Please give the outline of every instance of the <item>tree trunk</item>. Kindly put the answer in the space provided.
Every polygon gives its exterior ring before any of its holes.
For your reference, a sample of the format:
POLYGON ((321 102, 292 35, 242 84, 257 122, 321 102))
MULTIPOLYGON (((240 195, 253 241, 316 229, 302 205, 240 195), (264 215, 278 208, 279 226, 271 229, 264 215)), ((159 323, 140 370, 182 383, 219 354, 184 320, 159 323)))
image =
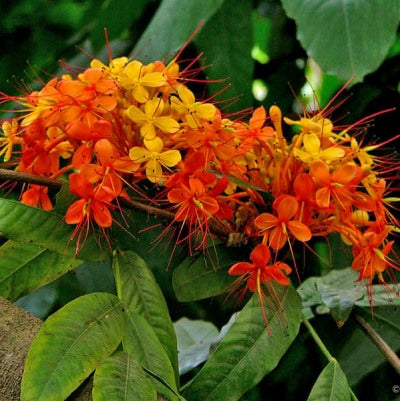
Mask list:
MULTIPOLYGON (((19 401, 20 387, 25 360, 30 346, 34 338, 42 325, 42 321, 20 308, 1 297, 0 298, 0 401, 19 401)), ((89 380, 67 399, 70 401, 91 401, 91 396, 92 380, 89 380)))

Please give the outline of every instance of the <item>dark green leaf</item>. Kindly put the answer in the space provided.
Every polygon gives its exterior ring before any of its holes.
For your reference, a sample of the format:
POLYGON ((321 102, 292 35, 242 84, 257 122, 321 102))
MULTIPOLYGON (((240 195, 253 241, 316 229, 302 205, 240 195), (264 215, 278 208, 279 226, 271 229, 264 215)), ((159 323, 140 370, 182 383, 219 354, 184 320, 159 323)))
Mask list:
POLYGON ((140 54, 142 58, 150 61, 161 60, 170 56, 184 45, 201 21, 207 21, 223 4, 224 0, 163 0, 161 4, 147 28, 140 38, 131 54, 136 55, 140 54))
POLYGON ((62 401, 77 388, 80 384, 96 367, 102 360, 114 351, 122 339, 124 330, 124 321, 121 302, 115 295, 104 293, 92 293, 76 299, 47 319, 33 343, 28 354, 21 387, 21 401, 62 401))
POLYGON ((113 266, 118 295, 122 301, 126 310, 138 313, 143 316, 153 329, 162 345, 170 360, 176 375, 178 375, 177 344, 175 332, 169 314, 168 308, 163 295, 150 270, 146 263, 141 257, 134 253, 129 251, 128 252, 116 251, 114 257, 113 266))
POLYGON ((205 73, 209 80, 226 80, 220 84, 213 83, 209 85, 210 94, 215 94, 229 84, 233 85, 224 93, 217 97, 217 100, 228 100, 236 97, 232 109, 239 110, 253 105, 252 85, 254 61, 251 57, 251 53, 253 34, 251 17, 252 5, 247 1, 225 0, 224 5, 209 20, 194 41, 199 51, 204 53, 203 62, 206 66, 205 73))
MULTIPOLYGON (((64 216, 56 213, 25 205, 17 201, 5 199, 0 199, 0 232, 8 238, 16 241, 29 243, 55 251, 66 257, 71 257, 75 256, 75 241, 70 239, 74 230, 74 226, 68 225, 63 222, 64 216)), ((104 258, 103 252, 99 249, 99 245, 90 234, 79 253, 79 258, 85 260, 97 261, 104 258)))
POLYGON ((186 259, 174 270, 173 277, 173 286, 178 300, 182 302, 187 302, 211 297, 228 291, 236 278, 228 275, 228 270, 232 265, 240 260, 244 260, 249 257, 240 249, 228 248, 224 245, 218 245, 214 247, 207 248, 203 254, 193 256, 186 259))
POLYGON ((100 3, 96 1, 93 2, 96 14, 97 14, 95 19, 89 17, 88 19, 92 22, 91 33, 91 41, 95 50, 100 50, 105 43, 104 27, 108 29, 108 35, 110 40, 116 38, 134 23, 140 16, 149 0, 135 0, 134 2, 125 0, 114 0, 100 3))
POLYGON ((343 81, 353 77, 355 81, 360 81, 367 74, 377 69, 384 59, 395 39, 396 32, 400 19, 400 8, 397 0, 351 0, 347 1, 339 0, 311 0, 307 1, 299 0, 281 0, 288 15, 296 21, 298 38, 310 57, 313 57, 326 73, 338 75, 343 81))
POLYGON ((0 247, 0 295, 12 301, 14 301, 40 287, 53 281, 68 271, 79 265, 81 261, 75 258, 69 258, 60 254, 38 246, 29 244, 21 243, 9 240, 0 247))
POLYGON ((176 380, 173 368, 169 359, 155 332, 148 322, 144 319, 142 315, 137 312, 131 310, 126 312, 126 332, 123 341, 123 347, 126 352, 140 363, 143 368, 157 378, 164 384, 175 391, 177 390, 176 380))
POLYGON ((157 393, 150 379, 145 373, 138 362, 125 352, 117 352, 112 356, 104 360, 101 365, 96 371, 94 376, 93 393, 93 401, 133 401, 157 401, 157 393))
POLYGON ((324 369, 319 376, 312 389, 307 401, 350 401, 350 389, 345 376, 337 361, 333 359, 324 369))
POLYGON ((265 304, 272 335, 268 332, 259 301, 258 296, 254 295, 242 310, 224 338, 199 373, 185 389, 183 395, 189 400, 199 400, 206 401, 215 400, 232 401, 237 400, 247 391, 253 387, 268 373, 276 366, 298 333, 301 319, 301 312, 300 301, 294 289, 290 287, 277 289, 280 300, 280 305, 265 304))

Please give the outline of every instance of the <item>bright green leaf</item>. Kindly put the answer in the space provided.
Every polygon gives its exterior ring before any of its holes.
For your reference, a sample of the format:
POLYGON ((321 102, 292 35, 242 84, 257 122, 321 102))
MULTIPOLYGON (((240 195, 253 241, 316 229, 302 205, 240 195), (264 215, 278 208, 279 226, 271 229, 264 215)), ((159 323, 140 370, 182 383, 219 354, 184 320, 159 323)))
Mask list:
POLYGON ((168 308, 163 295, 150 269, 142 258, 136 254, 130 251, 126 252, 117 251, 114 256, 113 266, 118 295, 122 301, 126 310, 138 313, 143 316, 153 329, 161 343, 170 360, 176 374, 178 374, 177 345, 175 332, 169 314, 168 308))
POLYGON ((177 391, 176 379, 174 370, 168 357, 154 330, 141 314, 132 310, 125 312, 126 320, 126 332, 123 341, 124 350, 131 356, 140 363, 143 368, 157 378, 170 389, 177 391))
POLYGON ((122 352, 118 352, 103 361, 101 365, 96 371, 94 377, 93 392, 92 390, 93 401, 129 401, 133 400, 138 401, 157 401, 157 393, 150 379, 145 373, 138 362, 126 353, 122 352))
POLYGON ((199 52, 203 52, 203 63, 206 67, 204 71, 208 79, 213 80, 225 79, 222 83, 211 83, 208 88, 211 94, 215 94, 228 85, 232 84, 229 89, 217 97, 217 100, 227 100, 235 98, 230 108, 235 111, 248 107, 253 104, 252 87, 254 61, 251 56, 251 51, 253 43, 253 35, 251 15, 252 7, 251 3, 247 1, 225 0, 224 5, 209 20, 194 41, 199 52))
POLYGON ((240 260, 248 258, 241 249, 232 248, 228 248, 224 245, 218 245, 215 247, 210 247, 202 254, 189 257, 182 262, 174 271, 173 276, 173 286, 178 300, 182 302, 186 302, 198 300, 214 296, 228 291, 236 278, 228 275, 228 268, 240 260))
MULTIPOLYGON (((0 199, 0 232, 8 238, 16 241, 29 243, 55 251, 66 257, 71 257, 75 256, 75 241, 71 237, 75 227, 64 223, 63 220, 64 216, 53 212, 49 212, 38 208, 25 205, 17 201, 6 199, 0 199)), ((99 245, 90 234, 79 253, 79 258, 85 260, 98 261, 104 257, 103 252, 99 249, 99 245)))
POLYGON ((377 69, 384 59, 396 37, 396 31, 400 21, 400 9, 398 0, 307 0, 282 0, 283 5, 289 17, 296 21, 298 38, 310 57, 313 57, 326 73, 336 75, 344 81, 354 76, 354 81, 360 81, 367 74, 377 69))
POLYGON ((53 281, 68 271, 79 265, 81 261, 75 258, 69 258, 60 254, 38 246, 29 244, 21 243, 9 240, 0 247, 0 295, 12 301, 14 301, 40 287, 53 281))
POLYGON ((294 289, 290 287, 286 289, 277 289, 280 300, 280 305, 272 305, 272 301, 265 306, 272 335, 268 332, 259 301, 258 296, 254 295, 242 310, 222 341, 201 370, 184 390, 183 395, 189 400, 197 400, 208 401, 215 400, 232 401, 237 400, 247 391, 253 387, 276 366, 298 333, 301 319, 301 312, 300 301, 294 289))
POLYGON ((185 44, 198 25, 203 21, 207 21, 223 4, 224 0, 163 0, 161 4, 147 28, 138 41, 131 54, 136 56, 140 54, 142 58, 149 61, 160 60, 170 57, 185 44))
POLYGON ((348 385, 347 380, 341 368, 336 360, 332 360, 324 369, 319 376, 312 389, 307 401, 350 401, 350 389, 348 385))
POLYGON ((122 339, 124 330, 124 321, 121 302, 115 295, 104 293, 91 293, 76 299, 59 310, 47 319, 31 346, 27 359, 21 387, 21 401, 62 401, 78 387, 84 379, 90 375, 100 362, 114 351, 122 339))

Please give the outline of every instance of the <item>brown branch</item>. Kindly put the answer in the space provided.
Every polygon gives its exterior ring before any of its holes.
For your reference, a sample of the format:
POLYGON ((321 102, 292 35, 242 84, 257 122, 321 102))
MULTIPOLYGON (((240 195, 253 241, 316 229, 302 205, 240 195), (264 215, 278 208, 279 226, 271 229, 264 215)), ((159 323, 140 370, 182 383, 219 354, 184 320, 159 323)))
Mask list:
POLYGON ((356 322, 368 337, 376 346, 382 353, 388 361, 391 364, 398 374, 400 374, 400 360, 396 353, 392 349, 377 332, 373 329, 371 325, 358 314, 354 314, 354 318, 356 322))
MULTIPOLYGON (((33 184, 46 186, 51 188, 60 189, 65 182, 65 181, 57 179, 52 179, 50 178, 37 176, 32 174, 24 173, 12 170, 2 169, 0 167, 0 180, 5 181, 10 181, 33 184)), ((155 207, 144 204, 143 203, 119 197, 118 200, 119 204, 125 207, 125 208, 137 210, 151 215, 160 217, 172 222, 175 216, 174 213, 155 207)), ((210 230, 213 234, 227 238, 231 231, 229 229, 217 224, 213 220, 210 223, 210 230)))

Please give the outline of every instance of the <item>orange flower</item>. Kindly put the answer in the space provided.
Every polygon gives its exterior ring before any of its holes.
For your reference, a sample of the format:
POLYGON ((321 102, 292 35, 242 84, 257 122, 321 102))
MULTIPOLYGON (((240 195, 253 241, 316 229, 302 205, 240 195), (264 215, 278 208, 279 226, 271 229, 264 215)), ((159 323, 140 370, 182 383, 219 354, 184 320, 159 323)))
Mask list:
POLYGON ((246 284, 244 288, 241 292, 241 298, 248 289, 252 292, 257 292, 262 310, 264 320, 270 334, 272 334, 268 323, 268 319, 265 311, 264 302, 266 297, 260 285, 272 282, 276 282, 281 285, 286 286, 289 284, 289 280, 287 276, 293 270, 286 264, 281 262, 277 262, 271 265, 268 264, 271 258, 271 254, 269 248, 263 243, 257 245, 250 254, 250 259, 253 263, 244 262, 240 262, 233 265, 227 272, 231 275, 239 275, 240 277, 236 280, 235 285, 246 280, 246 284))
POLYGON ((253 292, 260 290, 260 285, 265 282, 274 281, 282 285, 288 285, 289 281, 286 275, 291 273, 291 268, 286 264, 281 262, 277 262, 271 265, 268 265, 271 258, 271 254, 269 248, 264 244, 258 244, 253 250, 250 255, 250 259, 253 263, 244 262, 240 262, 233 265, 228 272, 231 275, 240 275, 242 280, 246 280, 246 285, 245 290, 249 290, 253 292))
POLYGON ((311 239, 312 234, 309 228, 304 224, 299 221, 292 220, 298 210, 298 202, 293 196, 287 195, 283 195, 274 200, 273 207, 277 212, 278 216, 268 213, 262 213, 254 220, 254 224, 265 233, 265 238, 268 237, 269 245, 275 250, 281 249, 286 243, 291 233, 298 241, 305 242, 311 239))
POLYGON ((53 208, 52 204, 48 195, 48 189, 47 187, 31 184, 30 183, 30 188, 22 194, 21 202, 24 204, 37 207, 38 206, 45 210, 50 210, 53 208))
POLYGON ((79 173, 74 173, 69 176, 70 186, 70 191, 81 198, 73 203, 68 209, 66 213, 65 219, 68 224, 78 224, 78 227, 83 227, 93 220, 101 227, 109 227, 112 223, 112 218, 110 210, 114 207, 110 203, 116 196, 116 195, 111 188, 104 186, 98 186, 94 189, 92 185, 84 175, 79 173))
POLYGON ((337 205, 345 209, 347 207, 352 203, 352 194, 355 190, 355 185, 354 181, 361 179, 362 172, 359 166, 349 164, 342 166, 330 173, 329 167, 321 161, 316 161, 311 165, 310 172, 316 183, 319 188, 316 193, 316 203, 321 208, 328 208, 330 205, 332 197, 337 205))

